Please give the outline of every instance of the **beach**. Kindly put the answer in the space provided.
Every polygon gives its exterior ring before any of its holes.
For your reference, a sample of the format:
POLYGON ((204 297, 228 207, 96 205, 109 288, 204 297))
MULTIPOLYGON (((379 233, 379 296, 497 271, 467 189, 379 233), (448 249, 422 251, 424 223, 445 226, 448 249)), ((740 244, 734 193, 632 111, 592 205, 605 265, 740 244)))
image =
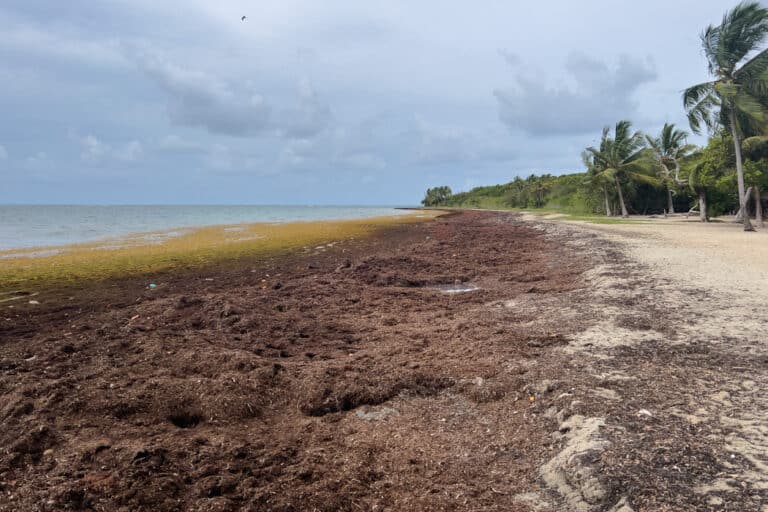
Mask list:
POLYGON ((765 231, 747 235, 726 224, 707 226, 683 222, 601 225, 562 222, 510 212, 457 211, 429 219, 390 221, 339 236, 323 235, 323 243, 301 243, 161 269, 59 281, 49 290, 36 281, 38 295, 4 304, 0 323, 0 447, 0 510, 471 510, 550 511, 767 510, 768 486, 765 433, 766 351, 759 338, 768 323, 765 307, 765 231))

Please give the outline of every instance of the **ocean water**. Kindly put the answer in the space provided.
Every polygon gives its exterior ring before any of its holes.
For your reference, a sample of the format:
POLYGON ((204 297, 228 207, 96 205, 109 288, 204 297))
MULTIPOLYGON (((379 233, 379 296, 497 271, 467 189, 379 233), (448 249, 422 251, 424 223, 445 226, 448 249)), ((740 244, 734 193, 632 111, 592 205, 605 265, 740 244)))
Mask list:
POLYGON ((56 205, 0 205, 0 250, 50 246, 102 240, 138 233, 162 231, 200 226, 262 222, 282 222, 345 219, 397 215, 409 212, 391 207, 348 206, 284 206, 142 205, 129 206, 123 205, 96 206, 56 205))

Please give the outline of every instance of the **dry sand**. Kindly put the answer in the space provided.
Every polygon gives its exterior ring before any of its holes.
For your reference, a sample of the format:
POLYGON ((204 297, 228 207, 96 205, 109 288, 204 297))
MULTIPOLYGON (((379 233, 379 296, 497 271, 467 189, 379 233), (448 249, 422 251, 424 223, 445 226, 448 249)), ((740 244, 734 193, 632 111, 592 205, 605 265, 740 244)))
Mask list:
MULTIPOLYGON (((594 427, 585 434, 592 440, 591 452, 601 452, 602 483, 629 500, 618 503, 613 510, 630 510, 628 502, 643 510, 768 510, 768 392, 768 348, 765 344, 768 320, 768 230, 746 233, 731 222, 701 223, 676 217, 641 223, 601 225, 547 222, 545 229, 553 237, 577 237, 568 243, 589 252, 607 251, 593 256, 604 261, 585 274, 597 299, 594 308, 602 311, 597 322, 573 337, 563 350, 577 358, 586 355, 595 359, 595 374, 604 381, 634 382, 635 419, 647 424, 641 426, 614 411, 605 410, 603 416, 613 414, 604 424, 614 432, 596 439, 594 427), (647 475, 645 483, 630 475, 647 475), (708 459, 711 472, 700 463, 708 459), (615 445, 612 453, 604 444, 615 445)), ((604 503, 592 507, 582 499, 595 487, 587 480, 582 495, 573 500, 567 488, 563 494, 573 510, 604 510, 604 503)), ((621 390, 614 387, 611 393, 621 401, 621 390)), ((597 388, 596 396, 612 398, 597 388)), ((556 481, 548 487, 557 489, 563 483, 556 481)), ((586 480, 577 478, 576 490, 586 480)))

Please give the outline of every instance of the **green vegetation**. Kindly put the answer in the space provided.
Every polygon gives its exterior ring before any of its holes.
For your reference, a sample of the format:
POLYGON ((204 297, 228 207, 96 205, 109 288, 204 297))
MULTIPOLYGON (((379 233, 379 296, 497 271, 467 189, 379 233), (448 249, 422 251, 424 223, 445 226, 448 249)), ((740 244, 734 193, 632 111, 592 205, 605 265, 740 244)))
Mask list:
POLYGON ((630 120, 618 121, 613 130, 605 127, 598 147, 589 147, 581 154, 585 172, 557 176, 533 174, 525 179, 518 177, 506 184, 480 187, 454 195, 446 186, 429 189, 423 202, 425 206, 504 209, 509 208, 552 210, 577 216, 604 215, 654 214, 697 211, 702 221, 708 221, 710 216, 734 212, 746 231, 753 230, 749 216, 753 214, 759 225, 763 224, 762 191, 768 187, 768 50, 761 47, 768 37, 768 10, 756 2, 745 1, 727 12, 719 25, 709 25, 701 35, 702 46, 713 80, 690 87, 683 94, 683 106, 688 115, 690 127, 697 135, 704 127, 711 136, 706 146, 701 149, 687 143, 687 133, 667 122, 657 137, 633 131, 630 120))
POLYGON ((744 214, 748 198, 745 188, 745 180, 740 139, 748 132, 758 136, 763 130, 768 119, 768 109, 765 104, 768 99, 768 53, 764 50, 748 60, 749 55, 760 46, 768 34, 768 10, 754 2, 743 2, 726 14, 719 26, 708 26, 701 37, 704 54, 708 61, 710 73, 717 79, 690 87, 684 94, 684 103, 692 129, 698 133, 702 123, 712 130, 720 127, 730 131, 735 150, 734 154, 738 188, 739 214, 744 223, 744 230, 752 230, 748 214, 744 214))
POLYGON ((428 204, 425 199, 422 203, 426 206, 440 206, 470 208, 503 209, 518 208, 518 209, 541 208, 565 211, 571 213, 589 214, 594 211, 593 207, 589 202, 591 198, 583 194, 584 173, 555 176, 547 174, 540 176, 532 175, 525 179, 518 177, 506 184, 480 187, 475 188, 470 191, 450 195, 438 204, 428 204))
POLYGON ((427 190, 424 200, 422 201, 423 205, 428 207, 433 206, 439 205, 445 202, 452 194, 450 187, 446 186, 441 186, 439 187, 431 188, 427 190))

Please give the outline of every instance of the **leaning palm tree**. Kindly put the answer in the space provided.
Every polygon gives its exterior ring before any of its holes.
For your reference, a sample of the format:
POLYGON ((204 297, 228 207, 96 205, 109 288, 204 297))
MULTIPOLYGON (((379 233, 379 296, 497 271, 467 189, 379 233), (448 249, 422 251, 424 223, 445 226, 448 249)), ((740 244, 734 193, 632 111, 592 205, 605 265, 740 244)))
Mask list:
POLYGON ((601 171, 601 175, 610 180, 615 184, 623 218, 629 217, 622 189, 622 182, 641 182, 656 186, 660 184, 659 180, 647 174, 649 165, 645 160, 645 142, 643 136, 639 131, 631 133, 631 122, 624 120, 615 124, 614 136, 610 138, 610 128, 604 127, 599 148, 590 147, 586 149, 592 156, 595 164, 601 171))
POLYGON ((746 208, 747 199, 745 188, 741 146, 742 135, 745 130, 754 131, 755 126, 763 125, 768 119, 768 110, 762 101, 768 92, 768 49, 753 55, 768 36, 768 9, 764 8, 757 2, 741 2, 725 15, 719 26, 708 26, 701 36, 704 53, 709 63, 709 71, 716 79, 693 86, 684 91, 683 100, 692 130, 700 134, 702 123, 711 131, 721 125, 732 132, 735 149, 739 204, 745 231, 753 231, 746 208))
POLYGON ((672 194, 672 184, 679 186, 686 184, 686 180, 680 179, 680 160, 689 154, 696 146, 686 143, 688 133, 676 128, 674 124, 665 123, 659 136, 655 138, 646 135, 646 139, 656 161, 660 175, 667 188, 668 212, 674 214, 674 208, 672 194))
POLYGON ((581 154, 582 161, 586 169, 584 184, 593 190, 601 190, 603 194, 605 211, 607 217, 611 217, 612 213, 608 190, 608 186, 613 184, 599 164, 595 163, 594 157, 589 151, 585 150, 581 154))

